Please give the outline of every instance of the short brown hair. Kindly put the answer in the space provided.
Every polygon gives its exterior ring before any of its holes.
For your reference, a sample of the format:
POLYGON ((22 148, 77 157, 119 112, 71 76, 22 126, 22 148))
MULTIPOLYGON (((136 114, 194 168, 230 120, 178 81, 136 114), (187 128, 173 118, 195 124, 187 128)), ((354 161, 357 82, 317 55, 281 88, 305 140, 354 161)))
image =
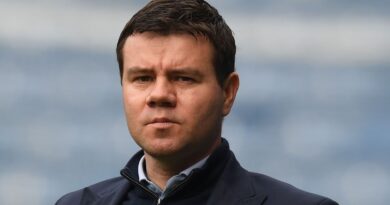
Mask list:
POLYGON ((235 69, 235 59, 236 47, 234 38, 231 30, 216 9, 204 0, 152 0, 143 8, 134 15, 125 26, 120 35, 117 45, 116 51, 120 72, 121 80, 123 76, 123 61, 122 50, 127 38, 133 34, 147 32, 154 32, 163 35, 168 35, 174 33, 186 33, 195 36, 200 35, 204 36, 211 42, 215 49, 213 61, 215 71, 218 82, 222 86, 225 80, 235 69))

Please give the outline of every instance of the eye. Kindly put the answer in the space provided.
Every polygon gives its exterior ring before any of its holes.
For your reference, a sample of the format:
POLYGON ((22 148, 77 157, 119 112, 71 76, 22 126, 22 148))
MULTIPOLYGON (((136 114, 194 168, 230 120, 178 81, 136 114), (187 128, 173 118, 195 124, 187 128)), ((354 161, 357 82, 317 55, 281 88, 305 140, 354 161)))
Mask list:
POLYGON ((194 82, 195 80, 193 78, 185 76, 177 76, 176 78, 175 76, 175 81, 184 82, 194 82))
POLYGON ((134 82, 144 83, 153 81, 153 77, 152 76, 148 76, 146 75, 144 76, 138 76, 133 79, 134 82))

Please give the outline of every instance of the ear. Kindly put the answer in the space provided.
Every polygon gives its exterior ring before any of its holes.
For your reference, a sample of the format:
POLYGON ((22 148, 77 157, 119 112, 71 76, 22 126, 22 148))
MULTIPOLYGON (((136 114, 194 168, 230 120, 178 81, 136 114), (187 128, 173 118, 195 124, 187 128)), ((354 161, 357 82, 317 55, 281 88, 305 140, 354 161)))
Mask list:
POLYGON ((229 113, 233 105, 239 86, 239 77, 237 73, 236 72, 232 72, 225 81, 223 87, 224 97, 223 112, 223 116, 227 116, 229 113))

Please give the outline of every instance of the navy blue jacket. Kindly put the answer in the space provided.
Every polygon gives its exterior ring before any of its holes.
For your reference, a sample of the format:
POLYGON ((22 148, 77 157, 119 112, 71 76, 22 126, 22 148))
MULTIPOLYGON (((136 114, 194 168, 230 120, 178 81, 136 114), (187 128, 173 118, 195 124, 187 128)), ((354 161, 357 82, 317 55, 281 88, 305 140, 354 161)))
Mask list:
MULTIPOLYGON (((233 154, 230 150, 227 141, 223 140, 222 144, 213 153, 202 168, 194 170, 186 180, 170 195, 161 201, 161 205, 198 205, 202 204, 213 205, 337 205, 337 203, 327 198, 300 190, 288 184, 261 174, 249 172, 241 167, 233 154)), ((56 205, 115 205, 120 204, 124 201, 131 205, 156 205, 158 197, 153 193, 147 190, 142 184, 138 183, 138 175, 137 168, 139 160, 142 156, 144 152, 140 151, 133 157, 121 172, 122 177, 113 178, 65 195, 57 201, 56 205)))

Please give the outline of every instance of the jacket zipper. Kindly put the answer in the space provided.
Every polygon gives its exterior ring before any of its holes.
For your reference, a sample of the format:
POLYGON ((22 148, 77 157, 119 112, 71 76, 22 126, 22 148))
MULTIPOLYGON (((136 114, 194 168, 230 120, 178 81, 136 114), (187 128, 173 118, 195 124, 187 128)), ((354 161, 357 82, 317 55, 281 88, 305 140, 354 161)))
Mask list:
MULTIPOLYGON (((152 197, 156 199, 156 205, 160 205, 162 200, 160 197, 153 192, 148 189, 141 184, 137 181, 133 179, 129 176, 123 170, 122 175, 124 176, 129 180, 135 184, 140 187, 145 191, 151 195, 152 197)), ((178 184, 178 186, 169 193, 170 194, 165 197, 166 198, 172 195, 178 191, 183 186, 187 183, 188 183, 189 179, 190 179, 194 172, 191 172, 182 183, 178 184)))
POLYGON ((140 187, 141 188, 145 191, 152 196, 152 198, 156 199, 156 204, 159 205, 160 205, 161 201, 161 198, 153 192, 148 189, 141 184, 137 181, 132 178, 128 175, 127 174, 126 172, 122 171, 122 175, 133 183, 140 187))
POLYGON ((186 178, 171 191, 165 198, 166 198, 174 194, 178 191, 187 183, 188 183, 189 180, 193 174, 193 172, 191 172, 186 178))
MULTIPOLYGON (((169 192, 171 193, 164 198, 164 199, 170 196, 179 190, 179 188, 183 186, 185 183, 186 185, 187 180, 188 182, 189 180, 188 178, 189 178, 191 174, 188 176, 187 177, 182 183, 180 183, 174 190, 173 188, 172 192, 169 192)), ((159 196, 157 200, 157 205, 160 205, 162 201, 162 200, 159 196)))

